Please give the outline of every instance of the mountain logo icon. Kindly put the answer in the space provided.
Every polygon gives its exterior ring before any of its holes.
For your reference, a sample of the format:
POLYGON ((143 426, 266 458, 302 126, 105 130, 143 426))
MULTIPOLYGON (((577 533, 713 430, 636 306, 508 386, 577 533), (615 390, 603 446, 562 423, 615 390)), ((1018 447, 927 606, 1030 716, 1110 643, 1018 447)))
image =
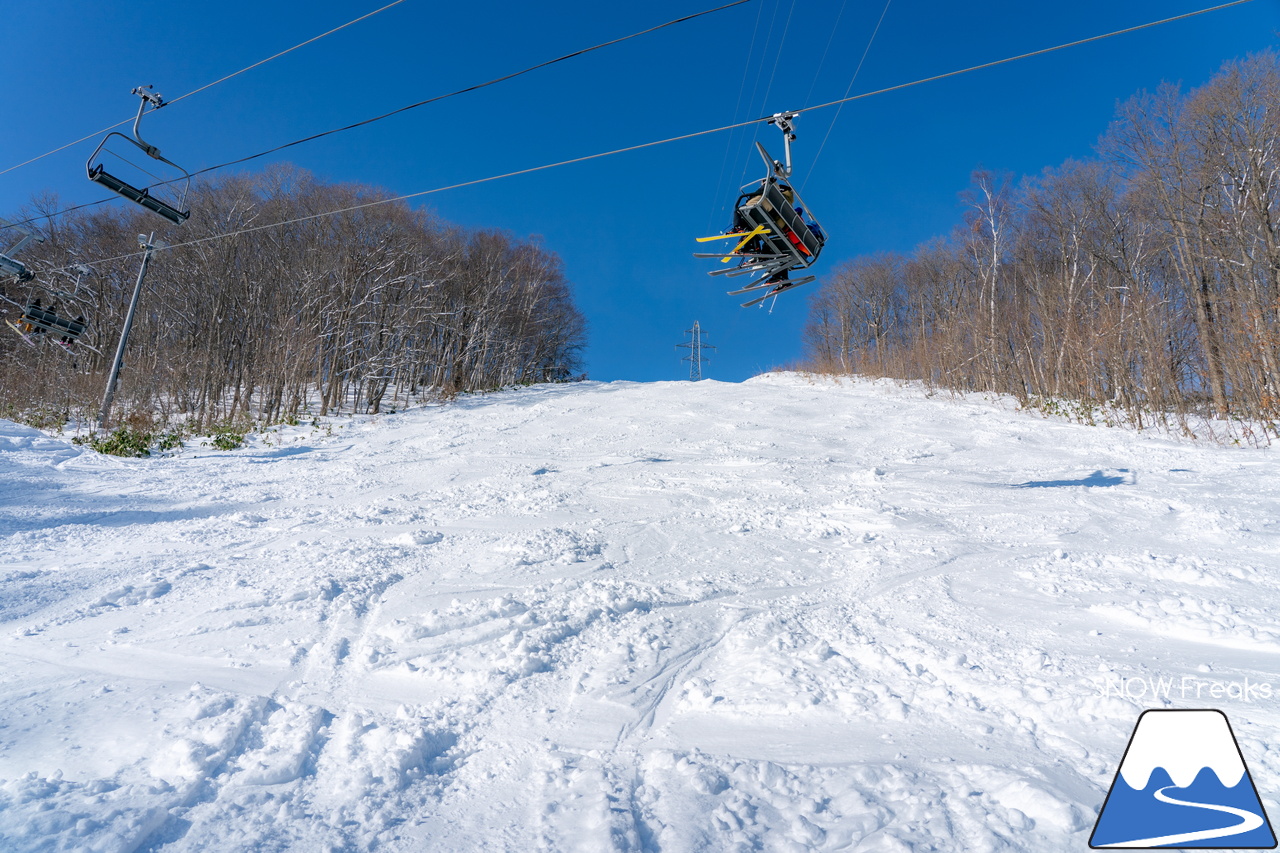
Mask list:
POLYGON ((1278 844, 1226 715, 1216 710, 1147 710, 1140 716, 1088 843, 1091 849, 1149 848, 1196 849, 1274 849, 1278 844))

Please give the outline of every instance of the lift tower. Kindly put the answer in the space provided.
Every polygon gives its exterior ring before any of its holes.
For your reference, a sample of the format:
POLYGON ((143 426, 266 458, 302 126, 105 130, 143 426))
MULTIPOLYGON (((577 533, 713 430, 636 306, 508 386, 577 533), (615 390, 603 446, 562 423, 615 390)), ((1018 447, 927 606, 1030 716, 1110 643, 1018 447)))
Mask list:
POLYGON ((690 349, 690 355, 683 357, 682 361, 690 361, 690 372, 689 379, 694 382, 702 379, 701 364, 707 360, 703 354, 703 350, 710 349, 714 350, 716 347, 702 342, 702 333, 699 322, 695 321, 692 329, 685 330, 685 334, 690 336, 689 340, 675 346, 690 349))

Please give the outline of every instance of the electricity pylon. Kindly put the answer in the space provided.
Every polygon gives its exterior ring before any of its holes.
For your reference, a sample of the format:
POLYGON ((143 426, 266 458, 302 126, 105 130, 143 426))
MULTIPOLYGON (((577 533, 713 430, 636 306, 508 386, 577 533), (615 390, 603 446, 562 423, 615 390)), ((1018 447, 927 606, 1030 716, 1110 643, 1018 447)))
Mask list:
POLYGON ((691 350, 690 354, 681 360, 690 362, 690 373, 689 377, 691 381, 699 381, 702 377, 701 364, 708 359, 703 355, 703 350, 710 349, 714 350, 716 347, 702 342, 702 333, 699 322, 695 321, 692 329, 685 330, 685 334, 690 335, 690 340, 677 345, 678 348, 687 348, 691 350))

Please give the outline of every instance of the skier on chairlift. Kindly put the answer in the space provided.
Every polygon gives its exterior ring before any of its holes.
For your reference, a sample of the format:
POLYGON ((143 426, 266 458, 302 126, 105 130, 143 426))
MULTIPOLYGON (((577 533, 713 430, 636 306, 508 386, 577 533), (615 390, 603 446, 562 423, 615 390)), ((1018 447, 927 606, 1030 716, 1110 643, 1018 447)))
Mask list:
POLYGON ((827 239, 817 222, 806 210, 791 182, 791 143, 795 138, 793 123, 796 113, 778 113, 770 122, 783 131, 785 149, 783 161, 773 160, 759 141, 755 146, 767 166, 766 176, 740 193, 735 205, 730 229, 720 235, 696 238, 700 243, 725 239, 738 241, 722 253, 695 253, 695 257, 710 258, 720 257, 722 264, 739 257, 737 266, 712 270, 711 275, 741 276, 754 275, 756 279, 745 287, 730 291, 730 295, 763 292, 764 296, 755 296, 743 303, 744 307, 760 304, 766 299, 815 280, 817 276, 807 275, 792 280, 789 274, 791 270, 806 271, 815 263, 827 239))

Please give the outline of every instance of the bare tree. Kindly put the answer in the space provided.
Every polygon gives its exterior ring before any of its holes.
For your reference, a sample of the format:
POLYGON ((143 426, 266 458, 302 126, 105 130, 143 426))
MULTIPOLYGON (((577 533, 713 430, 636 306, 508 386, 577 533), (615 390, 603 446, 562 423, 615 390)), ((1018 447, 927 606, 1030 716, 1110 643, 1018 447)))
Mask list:
POLYGON ((1008 179, 978 171, 963 198, 963 222, 948 241, 935 241, 891 265, 892 285, 874 286, 888 301, 868 300, 874 257, 847 262, 813 297, 805 341, 810 361, 825 369, 884 373, 965 389, 977 388, 1127 409, 1139 423, 1154 412, 1179 414, 1203 408, 1220 415, 1273 419, 1280 417, 1280 108, 1280 63, 1270 51, 1226 66, 1212 81, 1186 96, 1170 85, 1124 103, 1100 146, 1100 160, 1067 163, 1013 188, 1008 179))
MULTIPOLYGON (((175 247, 159 254, 148 277, 146 298, 132 334, 119 398, 140 418, 180 417, 197 429, 229 422, 288 417, 312 403, 319 413, 380 410, 389 393, 454 392, 568 378, 577 372, 585 328, 558 258, 538 244, 495 231, 466 231, 387 199, 386 193, 364 186, 323 184, 302 170, 280 166, 259 174, 232 176, 197 187, 190 201, 199 212, 180 233, 160 232, 175 247), (340 209, 345 213, 316 217, 317 213, 340 209)), ((97 271, 88 292, 93 318, 85 339, 102 352, 116 339, 136 268, 136 234, 153 228, 143 212, 108 210, 55 217, 48 230, 51 237, 31 261, 48 276, 76 260, 91 262, 97 271)), ((76 356, 74 389, 56 375, 57 361, 7 335, 0 347, 4 400, 12 414, 40 407, 87 408, 101 386, 104 359, 87 349, 76 356)), ((26 295, 9 283, 4 296, 22 305, 26 295)))

